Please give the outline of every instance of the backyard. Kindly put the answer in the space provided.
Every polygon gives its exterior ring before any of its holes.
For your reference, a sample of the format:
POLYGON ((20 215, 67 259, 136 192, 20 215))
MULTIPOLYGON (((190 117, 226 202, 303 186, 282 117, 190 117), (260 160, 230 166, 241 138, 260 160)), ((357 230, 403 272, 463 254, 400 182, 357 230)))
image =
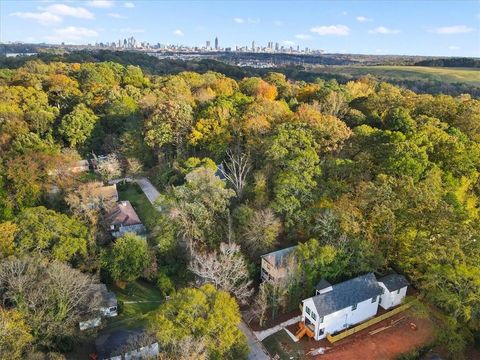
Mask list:
POLYGON ((159 307, 163 298, 159 289, 155 286, 144 281, 138 280, 128 284, 123 289, 112 285, 110 289, 116 294, 119 305, 119 314, 118 316, 107 319, 107 326, 105 331, 110 331, 127 328, 132 329, 144 327, 146 324, 150 313, 159 307))
POLYGON ((286 359, 350 360, 359 359, 384 360, 395 359, 401 354, 406 353, 431 342, 434 338, 435 332, 435 325, 431 319, 419 315, 412 311, 408 310, 376 324, 366 329, 333 344, 326 340, 316 341, 304 337, 301 341, 295 343, 284 330, 277 333, 265 339, 263 343, 273 358, 278 355, 277 359, 286 359), (312 351, 321 347, 325 348, 325 354, 316 356, 307 355, 312 351))

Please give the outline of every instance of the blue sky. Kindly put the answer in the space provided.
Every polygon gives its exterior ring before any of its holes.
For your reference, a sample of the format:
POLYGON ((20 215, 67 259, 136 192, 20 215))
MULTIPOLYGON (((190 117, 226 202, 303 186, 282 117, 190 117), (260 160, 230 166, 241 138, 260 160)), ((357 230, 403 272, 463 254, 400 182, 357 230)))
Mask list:
POLYGON ((165 1, 107 1, 34 1, 0 0, 0 42, 13 41, 82 44, 111 41, 133 36, 138 40, 153 43, 194 45, 203 46, 206 40, 212 40, 218 35, 221 47, 250 45, 253 39, 259 46, 271 41, 286 45, 324 49, 329 52, 383 54, 437 55, 456 56, 480 56, 480 1, 458 0, 420 1, 408 0, 386 1, 165 1))

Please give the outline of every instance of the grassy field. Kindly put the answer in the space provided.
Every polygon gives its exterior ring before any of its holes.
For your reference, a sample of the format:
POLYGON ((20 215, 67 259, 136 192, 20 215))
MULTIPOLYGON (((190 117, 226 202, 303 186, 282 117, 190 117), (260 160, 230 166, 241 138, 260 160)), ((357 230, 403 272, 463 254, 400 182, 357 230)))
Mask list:
POLYGON ((127 328, 132 329, 144 327, 146 324, 149 316, 154 310, 158 308, 163 301, 163 298, 158 288, 151 284, 141 281, 135 281, 137 282, 130 283, 123 289, 114 286, 110 289, 115 292, 118 301, 120 305, 120 312, 118 316, 108 319, 106 331, 113 331, 119 329, 123 329, 127 328))
POLYGON ((155 225, 157 212, 138 185, 134 183, 119 184, 118 186, 119 200, 127 200, 131 203, 138 215, 140 219, 147 228, 147 230, 151 230, 155 225))
POLYGON ((409 66, 332 66, 312 69, 315 72, 322 73, 346 75, 356 77, 370 74, 383 80, 387 79, 408 80, 431 80, 449 83, 465 83, 473 85, 480 86, 480 69, 466 68, 453 68, 431 67, 409 66))

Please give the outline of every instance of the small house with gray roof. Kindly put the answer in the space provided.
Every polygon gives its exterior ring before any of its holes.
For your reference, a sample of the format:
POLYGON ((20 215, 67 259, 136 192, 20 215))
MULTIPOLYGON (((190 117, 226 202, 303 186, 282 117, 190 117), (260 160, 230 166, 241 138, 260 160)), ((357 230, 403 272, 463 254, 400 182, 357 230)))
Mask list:
POLYGON ((333 334, 355 325, 375 316, 377 313, 380 298, 384 291, 383 287, 379 285, 373 273, 369 273, 346 281, 338 284, 332 285, 323 280, 317 285, 316 295, 302 301, 302 323, 304 331, 302 335, 306 333, 310 336, 317 340, 325 338, 327 334, 333 334))
POLYGON ((293 259, 292 256, 296 247, 297 246, 293 246, 288 248, 283 249, 273 252, 261 256, 261 277, 262 281, 271 280, 281 280, 287 275, 287 271, 289 267, 289 262, 293 259))
POLYGON ((403 301, 406 296, 407 288, 409 284, 407 280, 404 276, 399 274, 394 273, 385 276, 379 279, 378 280, 379 285, 385 290, 380 298, 380 302, 379 305, 384 309, 389 309, 398 305, 403 301))

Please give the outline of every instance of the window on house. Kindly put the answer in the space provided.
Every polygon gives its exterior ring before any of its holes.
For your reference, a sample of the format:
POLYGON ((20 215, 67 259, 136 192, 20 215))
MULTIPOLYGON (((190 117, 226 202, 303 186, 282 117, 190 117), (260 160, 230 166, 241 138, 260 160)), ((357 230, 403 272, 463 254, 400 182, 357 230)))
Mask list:
POLYGON ((379 301, 380 305, 381 304, 382 298, 380 296, 379 301))
POLYGON ((324 319, 324 317, 320 317, 319 322, 319 323, 323 323, 324 319))
POLYGON ((397 292, 397 294, 400 294, 400 290, 402 289, 398 289, 397 292))
POLYGON ((316 320, 316 315, 313 311, 311 314, 312 319, 315 320, 316 320))
POLYGON ((352 306, 352 311, 356 310, 357 308, 357 304, 356 304, 352 306))
POLYGON ((311 311, 308 306, 306 306, 306 310, 305 308, 307 314, 310 315, 311 315, 311 311))
POLYGON ((373 297, 371 302, 374 303, 376 302, 377 297, 373 297))

